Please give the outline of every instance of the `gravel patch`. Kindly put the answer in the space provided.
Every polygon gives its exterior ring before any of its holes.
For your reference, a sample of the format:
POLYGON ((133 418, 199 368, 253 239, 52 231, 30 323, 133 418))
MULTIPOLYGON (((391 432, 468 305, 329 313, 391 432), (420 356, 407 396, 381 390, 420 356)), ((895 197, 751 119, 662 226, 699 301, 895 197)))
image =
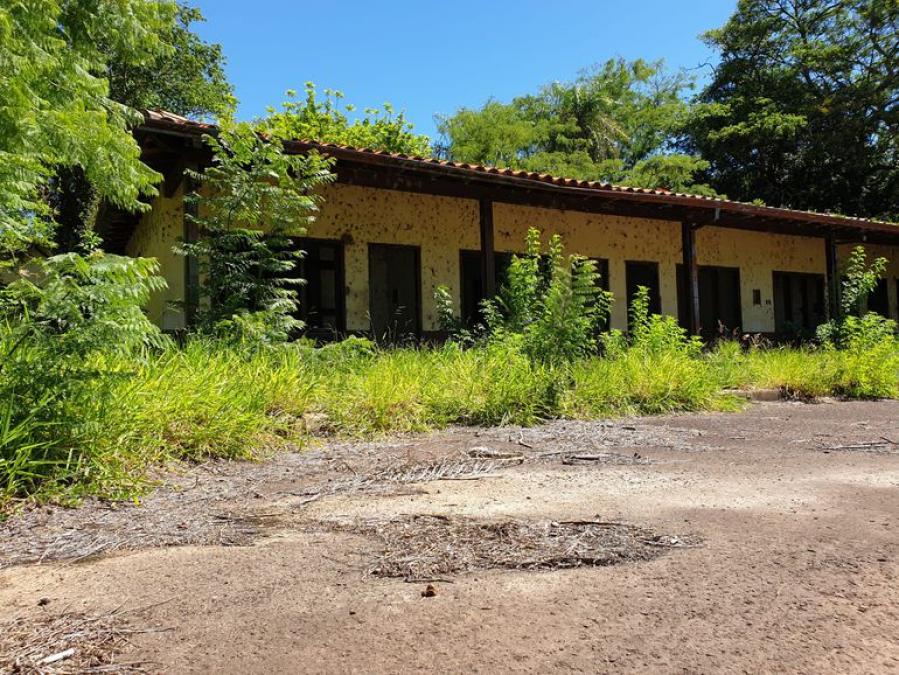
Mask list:
POLYGON ((558 455, 604 452, 611 458, 617 457, 617 464, 646 463, 634 455, 634 451, 648 447, 672 449, 682 451, 710 450, 715 448, 702 440, 704 431, 627 420, 617 421, 593 421, 557 420, 537 427, 506 427, 485 429, 478 432, 478 438, 486 443, 504 443, 514 444, 543 457, 558 455))

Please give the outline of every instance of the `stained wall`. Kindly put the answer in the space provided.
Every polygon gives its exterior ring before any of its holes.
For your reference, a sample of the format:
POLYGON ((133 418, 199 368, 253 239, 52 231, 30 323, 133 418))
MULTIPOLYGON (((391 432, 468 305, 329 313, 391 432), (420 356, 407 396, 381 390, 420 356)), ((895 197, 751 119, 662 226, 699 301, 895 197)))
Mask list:
MULTIPOLYGON (((347 330, 362 331, 369 328, 368 246, 372 243, 412 245, 420 248, 421 271, 422 327, 427 331, 438 329, 433 293, 438 284, 448 286, 458 307, 460 300, 460 250, 479 249, 478 201, 339 184, 324 187, 324 201, 319 216, 308 232, 309 237, 339 240, 344 244, 347 330)), ((615 299, 611 326, 624 329, 627 323, 625 261, 649 261, 659 263, 662 312, 677 315, 676 265, 682 260, 680 223, 667 221, 604 215, 494 203, 495 250, 499 251, 521 251, 527 229, 535 226, 546 234, 560 233, 569 252, 609 259, 609 285, 615 299)), ((739 267, 744 332, 774 332, 773 271, 825 273, 825 248, 822 238, 789 236, 705 226, 696 231, 698 264, 739 267), (753 304, 753 290, 759 290, 760 304, 753 304)), ((184 323, 180 311, 170 307, 170 301, 184 299, 184 260, 170 250, 183 231, 182 190, 169 199, 157 196, 151 212, 143 217, 128 247, 129 254, 158 257, 170 289, 153 297, 148 310, 152 319, 170 329, 184 323)), ((899 249, 870 246, 870 254, 888 256, 890 305, 895 316, 899 316, 896 281, 899 276, 899 249)), ((841 247, 840 256, 848 254, 849 246, 841 247)))
POLYGON ((143 214, 126 247, 127 255, 135 257, 152 257, 159 261, 161 275, 167 280, 168 288, 152 295, 146 309, 150 319, 165 330, 176 330, 184 327, 184 314, 182 309, 173 304, 184 300, 185 282, 185 258, 173 252, 173 247, 183 235, 183 198, 184 194, 182 185, 171 197, 166 197, 161 194, 153 199, 150 211, 143 214))

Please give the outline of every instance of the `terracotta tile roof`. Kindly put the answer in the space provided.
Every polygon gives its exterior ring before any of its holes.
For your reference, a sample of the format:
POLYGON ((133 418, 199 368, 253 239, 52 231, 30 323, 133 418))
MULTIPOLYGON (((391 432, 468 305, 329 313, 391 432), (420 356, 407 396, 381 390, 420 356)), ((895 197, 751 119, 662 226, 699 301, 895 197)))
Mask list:
POLYGON ((217 130, 217 126, 213 124, 192 120, 186 117, 162 110, 145 110, 144 115, 147 125, 153 127, 171 127, 176 130, 192 132, 199 134, 206 133, 215 133, 217 130))
MULTIPOLYGON (((796 221, 877 231, 899 236, 899 224, 850 216, 767 206, 694 194, 682 193, 660 188, 644 188, 564 177, 541 173, 395 153, 369 148, 361 148, 312 140, 296 140, 287 145, 301 151, 313 149, 340 159, 362 161, 370 160, 382 164, 390 164, 412 169, 426 170, 431 168, 458 175, 493 177, 502 177, 516 182, 554 186, 567 191, 574 190, 644 202, 710 209, 718 209, 742 215, 770 219, 796 221)), ((195 121, 166 111, 145 111, 146 127, 167 129, 197 135, 217 132, 217 127, 213 124, 195 121)))

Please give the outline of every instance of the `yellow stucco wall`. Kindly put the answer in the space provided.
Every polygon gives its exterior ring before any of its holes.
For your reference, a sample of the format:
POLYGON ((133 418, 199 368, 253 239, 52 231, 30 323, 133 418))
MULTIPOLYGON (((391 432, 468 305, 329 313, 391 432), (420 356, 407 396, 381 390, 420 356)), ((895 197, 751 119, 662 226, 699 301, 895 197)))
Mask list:
POLYGON ((615 298, 611 319, 612 327, 624 329, 627 325, 625 261, 646 261, 658 263, 662 313, 677 315, 676 265, 681 259, 681 229, 679 224, 672 222, 547 209, 499 203, 494 205, 495 247, 502 251, 521 251, 528 227, 536 227, 549 236, 556 233, 562 236, 567 252, 609 260, 609 288, 615 298))
POLYGON ((743 327, 743 332, 771 332, 775 330, 773 271, 824 274, 826 269, 825 245, 823 239, 791 236, 706 226, 699 229, 696 234, 697 264, 739 268, 743 327), (759 290, 761 295, 761 305, 753 305, 753 290, 759 290))
MULTIPOLYGON (((422 327, 426 330, 438 329, 433 293, 438 284, 448 285, 458 307, 460 300, 459 250, 479 248, 478 201, 336 184, 325 187, 321 212, 307 234, 311 237, 340 240, 344 243, 347 330, 366 330, 369 326, 368 243, 402 244, 420 247, 421 271, 422 327)), ((677 315, 676 266, 682 259, 680 224, 674 222, 583 213, 498 203, 494 205, 495 250, 499 251, 521 251, 528 227, 539 227, 547 236, 556 232, 563 237, 568 251, 609 260, 609 286, 615 297, 611 326, 624 329, 627 323, 625 261, 651 261, 659 264, 662 312, 677 315)), ((825 252, 823 239, 770 234, 705 226, 696 232, 698 264, 739 267, 744 332, 774 331, 773 271, 825 273, 825 252), (755 289, 760 291, 761 305, 752 304, 755 289)), ((170 199, 156 198, 151 213, 144 216, 128 248, 129 254, 158 257, 170 289, 154 297, 149 308, 150 317, 169 328, 180 327, 181 312, 166 308, 167 302, 184 298, 184 260, 170 251, 183 229, 181 189, 170 199)), ((896 280, 899 276, 899 249, 870 246, 871 255, 883 255, 891 260, 888 283, 892 311, 897 315, 896 280)), ((842 258, 850 247, 841 248, 842 258)))
POLYGON ((185 280, 185 258, 174 253, 173 247, 183 234, 183 185, 170 199, 160 195, 154 198, 151 210, 143 214, 126 248, 126 253, 131 256, 156 258, 160 264, 160 271, 167 281, 168 288, 152 295, 147 307, 147 312, 150 319, 166 330, 176 330, 184 327, 184 317, 181 308, 172 307, 170 303, 184 300, 185 280))
MULTIPOLYGON (((428 331, 437 328, 432 294, 437 283, 448 285, 458 306, 460 293, 459 250, 479 248, 477 201, 333 184, 327 189, 321 215, 308 234, 314 237, 344 239, 346 245, 347 325, 350 330, 367 328, 368 276, 367 244, 371 242, 416 245, 421 246, 422 275, 423 327, 428 331)), ((569 252, 609 259, 609 286, 615 297, 612 320, 613 327, 624 328, 627 323, 625 260, 658 262, 663 313, 677 315, 676 266, 682 260, 680 224, 674 222, 554 210, 496 202, 494 206, 495 247, 497 251, 521 251, 527 228, 536 226, 547 235, 560 233, 569 252)), ((739 267, 744 331, 763 332, 774 331, 773 271, 825 273, 824 242, 819 238, 790 236, 703 226, 696 235, 698 264, 739 267), (755 289, 761 292, 761 305, 753 305, 752 297, 755 289)), ((894 266, 899 256, 893 252, 894 266)))
POLYGON ((339 239, 344 241, 347 330, 365 330, 369 328, 368 243, 404 244, 420 247, 421 272, 422 325, 425 331, 438 329, 433 294, 437 284, 449 285, 458 306, 460 290, 459 250, 479 248, 478 205, 477 201, 368 188, 335 183, 324 189, 324 202, 316 222, 309 228, 308 237, 339 239))
MULTIPOLYGON (((436 285, 448 285, 458 308, 460 301, 459 251, 479 248, 478 202, 472 200, 408 193, 337 184, 327 188, 321 214, 308 233, 312 237, 342 239, 345 244, 347 298, 347 329, 360 330, 368 328, 368 242, 413 245, 421 247, 422 280, 422 321, 424 330, 436 330, 438 326, 433 296, 436 285)), ((547 236, 557 233, 562 236, 569 251, 588 256, 610 258, 610 289, 617 299, 626 297, 624 260, 659 261, 663 313, 676 313, 675 265, 680 256, 680 226, 668 222, 561 211, 497 203, 494 207, 495 250, 521 252, 528 227, 537 227, 547 236)), ((614 304, 612 326, 624 328, 627 322, 626 302, 614 304)))

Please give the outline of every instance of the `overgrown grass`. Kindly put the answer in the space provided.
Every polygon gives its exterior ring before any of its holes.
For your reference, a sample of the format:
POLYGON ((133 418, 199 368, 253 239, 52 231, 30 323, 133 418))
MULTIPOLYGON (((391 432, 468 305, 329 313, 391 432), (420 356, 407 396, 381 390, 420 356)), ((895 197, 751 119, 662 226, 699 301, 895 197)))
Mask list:
POLYGON ((825 347, 754 349, 744 352, 734 343, 726 343, 706 357, 722 388, 773 388, 781 390, 785 396, 800 399, 812 399, 827 396, 867 399, 886 398, 899 398, 899 347, 894 340, 892 344, 885 342, 864 350, 853 349, 841 350, 825 347))
POLYGON ((108 355, 94 365, 105 373, 102 386, 70 390, 65 401, 34 400, 32 415, 14 414, 16 401, 9 398, 0 409, 0 504, 33 495, 50 499, 76 498, 93 493, 120 499, 141 494, 150 468, 175 460, 201 460, 208 457, 255 458, 287 444, 302 444, 307 437, 306 420, 313 416, 331 434, 357 436, 428 430, 452 424, 531 424, 552 417, 587 418, 680 411, 733 410, 740 404, 721 391, 728 388, 777 387, 794 396, 899 397, 899 348, 876 346, 867 350, 801 349, 742 349, 735 343, 725 343, 709 353, 654 344, 607 350, 607 356, 582 359, 566 365, 544 365, 525 356, 512 340, 465 349, 452 344, 434 348, 377 350, 364 341, 352 340, 320 349, 299 344, 249 351, 197 338, 182 348, 172 347, 141 357, 108 355))
POLYGON ((616 359, 592 359, 575 364, 572 369, 572 387, 566 392, 561 410, 562 415, 581 418, 592 418, 625 414, 651 415, 677 411, 734 410, 739 406, 736 398, 721 393, 716 372, 707 360, 691 358, 672 352, 649 354, 636 350, 631 350, 616 359))

